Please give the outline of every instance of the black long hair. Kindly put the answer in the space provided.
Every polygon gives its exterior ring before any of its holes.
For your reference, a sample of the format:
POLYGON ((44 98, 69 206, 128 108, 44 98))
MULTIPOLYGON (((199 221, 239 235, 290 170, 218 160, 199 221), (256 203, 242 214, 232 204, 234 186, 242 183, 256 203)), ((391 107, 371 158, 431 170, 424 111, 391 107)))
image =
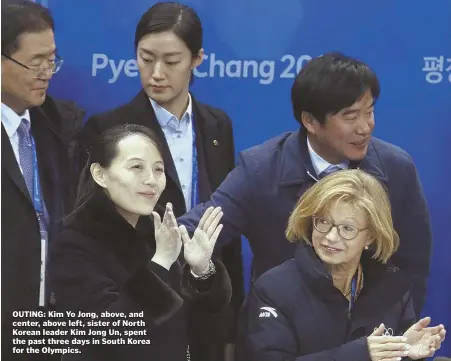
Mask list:
POLYGON ((149 139, 155 145, 161 156, 162 152, 161 145, 156 134, 149 128, 144 126, 132 124, 124 124, 109 128, 100 134, 94 142, 87 148, 88 156, 87 161, 80 175, 77 190, 77 195, 73 211, 65 218, 64 223, 66 224, 71 221, 84 206, 96 193, 103 190, 94 180, 91 174, 90 168, 93 163, 97 163, 103 168, 108 168, 117 155, 117 146, 120 141, 131 135, 141 135, 149 139))

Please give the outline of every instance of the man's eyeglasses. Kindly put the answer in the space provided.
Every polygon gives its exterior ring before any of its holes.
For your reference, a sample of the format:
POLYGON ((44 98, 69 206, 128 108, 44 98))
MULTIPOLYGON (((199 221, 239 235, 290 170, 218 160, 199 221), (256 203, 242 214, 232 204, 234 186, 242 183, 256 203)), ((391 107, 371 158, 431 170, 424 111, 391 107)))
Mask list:
POLYGON ((40 67, 30 67, 18 61, 3 53, 1 55, 33 73, 34 78, 39 79, 43 77, 41 76, 47 76, 50 74, 54 74, 58 72, 61 68, 63 64, 63 59, 57 55, 55 56, 55 60, 52 61, 50 66, 40 67))
POLYGON ((363 228, 358 228, 352 225, 347 225, 343 224, 337 225, 330 221, 322 217, 313 216, 313 225, 316 230, 321 233, 329 233, 332 229, 332 228, 336 227, 339 235, 346 240, 351 240, 355 238, 361 231, 368 229, 368 226, 363 228))

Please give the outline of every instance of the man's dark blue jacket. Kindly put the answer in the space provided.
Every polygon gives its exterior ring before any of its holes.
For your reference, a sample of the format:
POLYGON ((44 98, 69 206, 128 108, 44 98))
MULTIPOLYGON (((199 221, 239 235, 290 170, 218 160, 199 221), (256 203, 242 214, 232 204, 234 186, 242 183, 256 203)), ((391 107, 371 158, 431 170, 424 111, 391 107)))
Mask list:
MULTIPOLYGON (((193 232, 206 208, 213 205, 222 207, 224 214, 222 221, 224 227, 217 243, 218 247, 243 234, 248 239, 254 256, 252 264, 252 279, 256 279, 259 275, 293 257, 296 247, 287 241, 284 234, 289 216, 302 194, 315 183, 316 174, 311 162, 304 131, 297 131, 280 135, 262 144, 241 152, 237 166, 228 176, 211 197, 209 202, 199 205, 177 220, 187 226, 188 231, 193 232)), ((365 157, 360 163, 351 163, 351 168, 358 168, 376 177, 388 190, 391 203, 394 226, 400 237, 400 248, 392 258, 392 262, 407 274, 413 285, 412 295, 417 315, 419 315, 426 293, 426 283, 429 271, 431 245, 432 239, 429 212, 413 160, 408 153, 398 147, 373 137, 370 143, 365 157)))
POLYGON ((392 329, 392 335, 402 335, 416 320, 415 314, 409 288, 409 282, 398 268, 383 264, 371 258, 371 251, 364 251, 362 262, 364 281, 363 288, 355 303, 350 316, 348 299, 334 286, 331 275, 310 246, 300 245, 294 258, 263 274, 254 284, 245 304, 239 330, 236 361, 371 361, 366 338, 383 322, 386 329, 392 329))

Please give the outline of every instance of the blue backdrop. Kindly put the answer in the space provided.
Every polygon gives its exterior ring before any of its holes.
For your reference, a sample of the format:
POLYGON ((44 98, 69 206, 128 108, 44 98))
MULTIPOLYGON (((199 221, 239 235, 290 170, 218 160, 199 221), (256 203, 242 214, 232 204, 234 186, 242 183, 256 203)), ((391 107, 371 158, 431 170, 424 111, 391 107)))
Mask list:
MULTIPOLYGON (((259 143, 284 131, 296 129, 297 125, 291 113, 290 89, 296 73, 306 60, 332 50, 338 50, 361 59, 372 66, 380 78, 382 90, 376 109, 375 135, 404 148, 413 156, 419 171, 431 210, 434 240, 433 256, 427 301, 423 313, 432 317, 434 323, 443 323, 451 330, 451 241, 450 237, 451 207, 450 181, 451 177, 450 147, 451 143, 451 4, 449 0, 379 1, 325 0, 187 0, 186 3, 197 10, 203 23, 206 59, 196 72, 197 78, 192 90, 198 99, 227 111, 233 121, 237 151, 259 143)), ((122 1, 118 0, 36 0, 52 9, 56 22, 56 36, 58 51, 65 61, 63 68, 52 80, 51 95, 75 100, 91 114, 103 111, 129 101, 140 88, 133 46, 135 26, 143 12, 156 2, 147 0, 122 1)), ((451 355, 450 337, 437 355, 451 355)), ((245 241, 244 257, 248 269, 250 252, 245 241)))

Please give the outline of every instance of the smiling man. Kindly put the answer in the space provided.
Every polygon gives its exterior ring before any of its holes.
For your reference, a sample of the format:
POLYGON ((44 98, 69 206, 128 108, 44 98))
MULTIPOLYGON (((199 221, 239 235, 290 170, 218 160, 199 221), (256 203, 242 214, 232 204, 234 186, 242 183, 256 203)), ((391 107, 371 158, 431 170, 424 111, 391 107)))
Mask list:
POLYGON ((61 68, 62 60, 57 57, 54 36, 54 23, 51 15, 47 9, 30 1, 22 0, 3 0, 2 4, 1 53, 1 116, 2 128, 1 132, 2 192, 2 234, 2 358, 10 360, 52 360, 50 355, 19 353, 12 354, 12 313, 16 310, 47 310, 49 295, 46 288, 46 254, 48 246, 57 232, 61 220, 69 209, 69 204, 75 171, 69 149, 82 122, 83 112, 72 103, 56 101, 46 95, 50 79, 61 68))
POLYGON ((292 103, 294 115, 301 126, 300 130, 280 135, 262 144, 244 151, 240 155, 237 167, 232 171, 212 196, 209 202, 199 205, 177 221, 193 232, 205 209, 213 205, 222 207, 224 227, 216 248, 243 234, 248 239, 253 253, 252 270, 252 281, 267 270, 278 265, 294 256, 294 247, 285 238, 284 234, 289 216, 300 196, 319 179, 337 170, 351 168, 359 168, 375 176, 389 191, 395 228, 400 237, 400 248, 391 260, 406 273, 412 282, 414 303, 418 315, 424 302, 430 258, 431 242, 430 215, 415 166, 410 156, 404 150, 371 136, 375 124, 374 107, 380 91, 379 82, 374 72, 364 63, 339 53, 328 53, 309 62, 297 76, 292 87, 292 103))

